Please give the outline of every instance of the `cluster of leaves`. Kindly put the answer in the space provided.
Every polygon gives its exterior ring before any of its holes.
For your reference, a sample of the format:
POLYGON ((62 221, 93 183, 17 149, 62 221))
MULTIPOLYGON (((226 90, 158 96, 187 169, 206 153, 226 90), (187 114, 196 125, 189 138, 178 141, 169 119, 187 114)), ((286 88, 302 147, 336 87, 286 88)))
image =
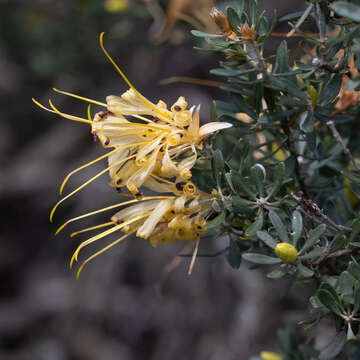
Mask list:
MULTIPOLYGON (((198 168, 192 176, 199 187, 207 191, 216 188, 213 206, 218 214, 207 226, 214 232, 219 229, 229 237, 229 246, 220 253, 227 252, 228 261, 233 268, 239 268, 243 259, 256 264, 253 269, 263 265, 273 265, 267 276, 271 279, 286 278, 288 288, 297 281, 309 284, 316 290, 311 298, 314 316, 302 324, 307 328, 317 324, 323 317, 332 318, 337 334, 328 347, 319 352, 313 349, 301 350, 295 341, 289 341, 293 346, 286 350, 285 359, 331 359, 339 355, 347 342, 356 340, 360 332, 360 263, 359 248, 360 219, 358 215, 360 192, 360 168, 356 159, 359 155, 360 141, 355 130, 360 107, 359 100, 360 78, 358 74, 360 67, 360 2, 310 0, 305 12, 290 14, 278 20, 287 21, 301 39, 297 48, 290 52, 285 39, 281 42, 275 55, 265 56, 264 46, 271 37, 277 22, 275 11, 271 21, 259 11, 257 0, 250 0, 248 5, 243 0, 237 2, 237 8, 229 7, 222 13, 233 30, 231 38, 224 33, 210 34, 194 30, 192 34, 199 39, 198 51, 223 53, 224 57, 220 68, 213 69, 210 73, 226 78, 227 82, 220 87, 229 93, 230 102, 213 101, 211 115, 213 121, 227 121, 233 123, 233 128, 218 135, 204 151, 204 156, 212 157, 212 169, 198 168), (303 22, 313 23, 317 33, 307 33, 300 31, 303 22), (278 245, 285 245, 286 251, 278 245), (249 32, 256 35, 248 37, 249 32)), ((347 351, 352 351, 348 344, 347 351)))

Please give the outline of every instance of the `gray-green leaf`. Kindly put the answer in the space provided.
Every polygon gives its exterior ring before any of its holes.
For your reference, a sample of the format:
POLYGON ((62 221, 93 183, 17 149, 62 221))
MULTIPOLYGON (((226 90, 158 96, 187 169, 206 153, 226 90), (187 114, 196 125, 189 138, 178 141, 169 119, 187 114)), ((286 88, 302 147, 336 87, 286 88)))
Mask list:
POLYGON ((277 244, 276 240, 274 240, 272 236, 267 233, 262 231, 258 231, 256 234, 258 238, 264 242, 265 244, 271 248, 275 249, 275 248, 277 244))
POLYGON ((292 237, 294 246, 296 246, 297 242, 300 238, 302 233, 303 225, 303 221, 301 213, 299 211, 295 210, 292 215, 292 237))
POLYGON ((278 258, 272 257, 266 255, 255 253, 247 253, 243 254, 243 259, 247 260, 247 261, 259 264, 269 264, 267 265, 273 264, 277 264, 281 262, 282 261, 278 258))
POLYGON ((348 18, 354 21, 360 22, 360 7, 354 4, 348 2, 342 1, 333 2, 330 6, 335 12, 341 16, 348 18))
POLYGON ((251 175, 251 179, 253 180, 258 191, 261 197, 265 196, 264 195, 264 184, 266 173, 265 168, 260 164, 255 164, 255 165, 251 167, 250 171, 251 175))
POLYGON ((254 222, 246 229, 245 234, 245 235, 250 237, 254 236, 257 232, 258 231, 262 229, 263 225, 263 211, 260 210, 254 222))
POLYGON ((287 231, 283 223, 280 218, 275 212, 271 210, 269 213, 269 218, 271 222, 278 234, 282 242, 285 242, 290 243, 288 236, 287 231))
POLYGON ((306 251, 308 249, 315 245, 317 241, 318 241, 320 236, 324 233, 326 229, 326 225, 324 224, 320 224, 319 226, 314 229, 310 231, 309 236, 301 250, 302 253, 306 251))

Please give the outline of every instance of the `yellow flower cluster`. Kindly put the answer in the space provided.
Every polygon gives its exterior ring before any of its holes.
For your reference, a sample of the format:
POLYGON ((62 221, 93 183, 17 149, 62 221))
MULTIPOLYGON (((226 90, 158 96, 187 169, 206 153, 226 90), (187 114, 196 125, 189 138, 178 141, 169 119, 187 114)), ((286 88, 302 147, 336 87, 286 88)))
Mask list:
POLYGON ((71 219, 59 228, 57 233, 69 223, 79 219, 121 206, 130 205, 114 215, 110 222, 76 232, 73 235, 107 226, 111 228, 83 242, 74 253, 71 264, 77 259, 80 249, 118 230, 126 233, 122 237, 91 256, 81 265, 78 274, 86 263, 133 233, 142 238, 149 239, 153 246, 184 240, 196 240, 195 255, 199 237, 206 232, 206 219, 211 211, 210 201, 211 196, 200 191, 190 180, 192 176, 191 170, 197 160, 198 150, 202 148, 204 139, 216 131, 231 127, 230 123, 216 122, 208 123, 200 127, 199 118, 200 106, 189 108, 184 97, 180 97, 170 108, 161 100, 155 105, 137 91, 103 47, 103 32, 100 37, 100 43, 102 50, 129 86, 128 90, 120 96, 108 96, 105 103, 100 102, 55 89, 55 91, 107 108, 91 117, 89 104, 87 119, 81 118, 60 112, 49 100, 50 109, 33 100, 37 105, 46 110, 68 119, 89 124, 95 141, 99 141, 104 148, 112 148, 109 152, 71 172, 61 184, 60 194, 71 175, 103 159, 108 159, 108 166, 76 189, 61 199, 54 207, 50 215, 51 222, 58 205, 107 172, 110 176, 110 185, 120 191, 125 187, 131 194, 120 194, 124 196, 134 196, 135 199, 121 203, 71 219), (171 193, 171 195, 144 197, 141 188, 147 188, 158 193, 171 193))

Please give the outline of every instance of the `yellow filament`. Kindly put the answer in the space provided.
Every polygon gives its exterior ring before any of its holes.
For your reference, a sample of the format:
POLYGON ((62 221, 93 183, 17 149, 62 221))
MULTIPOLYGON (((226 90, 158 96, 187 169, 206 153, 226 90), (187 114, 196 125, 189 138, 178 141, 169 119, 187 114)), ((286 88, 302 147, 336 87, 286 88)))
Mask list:
POLYGON ((77 279, 78 279, 81 272, 85 265, 90 261, 99 255, 106 251, 120 242, 130 235, 134 233, 137 230, 135 230, 131 232, 127 234, 126 234, 117 240, 108 245, 102 249, 91 256, 82 263, 77 272, 77 276, 76 274, 77 279))
POLYGON ((74 116, 62 113, 57 110, 55 111, 48 108, 41 104, 36 100, 33 97, 32 100, 36 105, 45 110, 52 113, 55 113, 71 120, 84 123, 91 124, 92 124, 92 121, 91 121, 74 116))
POLYGON ((74 260, 77 261, 78 255, 81 249, 86 246, 114 232, 123 228, 124 227, 141 219, 147 217, 152 213, 148 212, 146 213, 138 216, 121 224, 114 226, 111 228, 101 233, 96 235, 85 241, 80 244, 74 253, 71 259, 70 263, 70 267, 71 269, 74 261, 74 260))
POLYGON ((172 185, 176 184, 175 183, 167 180, 167 179, 162 178, 153 174, 151 174, 151 178, 152 177, 162 182, 172 185))
POLYGON ((141 100, 148 106, 158 114, 163 117, 171 121, 170 117, 167 113, 159 111, 155 105, 153 104, 137 91, 133 85, 130 82, 122 71, 111 57, 107 51, 104 46, 103 41, 104 32, 103 31, 100 35, 100 44, 101 48, 105 55, 109 60, 128 85, 141 100))
POLYGON ((135 127, 141 127, 149 129, 152 129, 165 132, 171 133, 172 131, 172 130, 159 127, 153 125, 134 123, 130 122, 124 123, 115 123, 107 122, 102 125, 104 126, 110 125, 115 126, 121 126, 130 127, 130 128, 134 126, 135 127))
POLYGON ((92 121, 91 112, 91 104, 89 104, 87 109, 87 113, 89 121, 92 121))
POLYGON ((141 142, 139 143, 131 144, 127 145, 117 148, 107 153, 88 163, 83 165, 69 173, 66 177, 61 185, 60 190, 60 194, 61 196, 64 187, 70 177, 79 171, 103 159, 117 152, 118 151, 123 150, 130 147, 137 145, 141 145, 149 143, 150 142, 141 142))
POLYGON ((63 113, 58 110, 53 104, 49 98, 49 103, 51 107, 55 112, 57 114, 64 117, 65 118, 76 121, 87 123, 91 125, 93 121, 85 119, 75 116, 63 113))
POLYGON ((130 115, 133 117, 137 118, 146 122, 150 122, 153 123, 153 121, 142 116, 138 115, 130 115))
POLYGON ((194 249, 192 256, 192 257, 188 272, 188 275, 191 275, 193 270, 194 266, 198 251, 199 243, 200 242, 200 238, 199 237, 196 241, 194 249))
MULTIPOLYGON (((61 231, 69 224, 73 222, 84 218, 90 216, 95 215, 99 213, 114 209, 115 208, 127 205, 138 202, 140 201, 136 199, 131 200, 119 203, 94 211, 84 214, 74 218, 70 219, 58 228, 55 234, 56 235, 61 231)), ((160 199, 158 200, 164 199, 173 198, 173 196, 151 196, 149 197, 143 197, 141 201, 153 200, 160 199)), ((127 194, 123 194, 124 196, 126 195, 127 197, 127 194)))
POLYGON ((99 105, 105 107, 107 107, 107 104, 94 100, 90 99, 77 95, 64 91, 59 90, 55 88, 53 88, 54 91, 65 95, 69 96, 85 101, 99 105))
POLYGON ((128 160, 136 156, 136 154, 135 154, 121 160, 108 167, 101 171, 96 175, 74 190, 74 191, 67 195, 59 201, 56 204, 53 208, 50 214, 50 222, 52 222, 54 213, 58 206, 64 201, 70 197, 75 194, 83 188, 99 177, 107 172, 107 171, 123 162, 128 160))
POLYGON ((114 222, 110 221, 112 222, 109 222, 94 226, 90 227, 74 232, 70 235, 71 238, 78 235, 78 234, 83 233, 85 232, 94 230, 99 228, 106 227, 112 225, 114 225, 114 222))

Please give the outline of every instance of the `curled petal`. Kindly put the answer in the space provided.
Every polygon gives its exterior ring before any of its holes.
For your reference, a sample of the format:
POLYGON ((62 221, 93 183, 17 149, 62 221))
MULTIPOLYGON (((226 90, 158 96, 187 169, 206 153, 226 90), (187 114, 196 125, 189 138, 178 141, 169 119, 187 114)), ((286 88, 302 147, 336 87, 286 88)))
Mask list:
POLYGON ((220 130, 232 127, 232 124, 225 122, 210 122, 200 127, 199 134, 200 140, 219 130, 220 130))

